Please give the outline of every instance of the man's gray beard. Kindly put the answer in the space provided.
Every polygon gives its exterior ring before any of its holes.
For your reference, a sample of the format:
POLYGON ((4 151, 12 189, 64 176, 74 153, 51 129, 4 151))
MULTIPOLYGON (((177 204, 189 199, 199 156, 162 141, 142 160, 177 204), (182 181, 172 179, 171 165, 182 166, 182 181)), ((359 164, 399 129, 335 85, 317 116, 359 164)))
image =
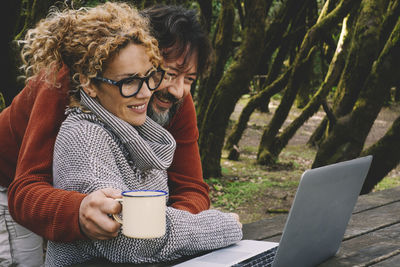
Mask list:
POLYGON ((169 110, 162 112, 159 113, 154 111, 152 104, 150 107, 149 105, 148 113, 147 111, 149 117, 154 121, 159 124, 159 125, 164 126, 169 123, 170 119, 170 110, 169 110))
POLYGON ((182 101, 180 101, 178 102, 173 104, 168 110, 161 112, 157 112, 153 109, 153 105, 151 102, 148 106, 147 114, 151 119, 157 123, 162 126, 164 126, 168 125, 170 121, 175 114, 180 105, 181 105, 182 101))

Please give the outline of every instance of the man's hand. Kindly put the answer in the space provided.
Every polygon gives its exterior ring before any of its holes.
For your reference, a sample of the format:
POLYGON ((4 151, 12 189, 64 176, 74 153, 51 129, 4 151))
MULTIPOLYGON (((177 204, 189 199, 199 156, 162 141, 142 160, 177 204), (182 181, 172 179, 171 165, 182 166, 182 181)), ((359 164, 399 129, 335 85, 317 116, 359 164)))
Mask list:
POLYGON ((104 189, 101 189, 91 193, 85 197, 81 203, 79 213, 79 221, 81 230, 89 239, 102 240, 110 239, 117 236, 120 224, 108 216, 108 214, 117 214, 121 212, 121 205, 117 201, 113 200, 121 197, 121 191, 116 189, 108 188, 104 189))

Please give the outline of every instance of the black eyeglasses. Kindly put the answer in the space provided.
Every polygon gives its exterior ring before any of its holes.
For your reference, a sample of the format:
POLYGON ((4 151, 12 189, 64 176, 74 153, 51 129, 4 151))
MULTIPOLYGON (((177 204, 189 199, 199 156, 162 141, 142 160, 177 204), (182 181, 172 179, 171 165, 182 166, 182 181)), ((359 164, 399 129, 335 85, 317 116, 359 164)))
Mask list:
POLYGON ((135 96, 139 92, 142 86, 145 81, 150 91, 152 91, 157 89, 160 85, 162 81, 165 74, 165 70, 158 68, 153 71, 145 77, 140 77, 136 75, 131 76, 118 81, 116 81, 106 78, 99 76, 94 77, 93 79, 111 84, 116 86, 119 88, 121 96, 126 98, 135 96))

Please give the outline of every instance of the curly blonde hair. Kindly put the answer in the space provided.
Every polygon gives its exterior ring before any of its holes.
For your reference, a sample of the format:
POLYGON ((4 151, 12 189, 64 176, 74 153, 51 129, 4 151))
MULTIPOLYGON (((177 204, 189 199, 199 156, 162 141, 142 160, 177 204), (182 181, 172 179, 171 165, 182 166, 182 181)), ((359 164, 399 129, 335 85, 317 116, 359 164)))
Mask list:
POLYGON ((40 21, 35 28, 29 30, 23 40, 21 54, 23 63, 22 68, 28 81, 43 73, 46 80, 54 83, 58 71, 66 64, 70 71, 71 78, 76 88, 80 87, 79 77, 83 75, 89 80, 102 72, 108 61, 130 42, 136 43, 144 46, 151 63, 155 66, 161 65, 161 58, 156 39, 150 34, 149 23, 147 19, 140 15, 137 9, 125 3, 107 2, 92 8, 68 9, 61 11, 55 8, 51 9, 48 16, 40 21))

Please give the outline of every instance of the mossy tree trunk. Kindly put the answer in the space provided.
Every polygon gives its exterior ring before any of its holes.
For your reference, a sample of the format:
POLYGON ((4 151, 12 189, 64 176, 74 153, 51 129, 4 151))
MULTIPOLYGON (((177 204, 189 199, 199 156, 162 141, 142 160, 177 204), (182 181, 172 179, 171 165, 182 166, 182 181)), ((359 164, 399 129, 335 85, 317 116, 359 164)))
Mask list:
POLYGON ((270 98, 275 94, 281 91, 286 85, 289 72, 287 71, 281 77, 277 78, 284 67, 283 62, 287 56, 289 49, 298 45, 298 40, 304 37, 303 33, 305 26, 302 22, 309 7, 307 0, 303 2, 295 1, 287 1, 282 4, 279 10, 271 23, 268 27, 266 33, 267 39, 262 58, 258 67, 257 73, 261 74, 268 69, 268 63, 274 51, 278 50, 268 71, 267 77, 262 84, 263 89, 251 98, 242 111, 238 121, 234 126, 232 132, 228 137, 224 149, 231 150, 237 147, 243 133, 247 126, 247 123, 251 115, 257 108, 263 111, 268 112, 267 106, 270 98), (303 10, 299 14, 298 10, 303 10), (276 40, 282 40, 279 42, 276 40))
POLYGON ((309 55, 310 51, 321 39, 324 35, 324 32, 331 30, 335 26, 347 15, 352 7, 358 4, 358 1, 342 0, 336 8, 311 28, 308 31, 297 54, 293 63, 293 67, 291 73, 286 89, 280 104, 275 113, 271 121, 264 131, 261 140, 259 147, 257 159, 257 163, 266 165, 274 163, 276 161, 276 157, 269 150, 269 148, 284 122, 287 117, 299 89, 299 85, 307 76, 303 74, 310 72, 309 69, 305 68, 299 63, 302 61, 309 55))
MULTIPOLYGON (((306 17, 309 12, 310 7, 314 6, 316 2, 312 0, 303 1, 289 0, 283 2, 277 14, 273 17, 273 21, 269 25, 266 34, 267 38, 264 51, 261 57, 260 63, 256 74, 263 75, 267 74, 267 78, 263 78, 259 80, 261 85, 260 88, 264 88, 271 84, 279 75, 282 68, 282 64, 290 50, 296 49, 302 40, 306 31, 306 17), (275 59, 272 55, 278 51, 275 59)), ((258 110, 262 112, 269 112, 269 104, 270 100, 268 96, 264 101, 261 101, 258 110)))
POLYGON ((383 137, 377 142, 366 150, 362 151, 361 156, 373 155, 373 161, 360 194, 365 194, 371 192, 374 187, 393 169, 399 164, 400 160, 400 154, 399 150, 400 144, 400 117, 398 117, 393 123, 391 127, 383 137))
MULTIPOLYGON (((349 113, 354 106, 366 77, 369 74, 372 64, 383 47, 394 25, 393 19, 394 13, 398 16, 395 11, 397 6, 389 7, 387 14, 385 14, 389 1, 385 0, 383 1, 362 1, 358 17, 356 19, 354 29, 352 33, 352 41, 345 67, 336 91, 333 103, 333 109, 336 117, 340 117, 349 113)), ((324 120, 323 124, 329 128, 319 127, 318 132, 315 136, 319 135, 320 139, 311 141, 315 143, 321 143, 330 131, 331 125, 324 120)))
MULTIPOLYGON (((291 31, 288 31, 291 27, 294 32, 298 25, 294 25, 294 21, 298 21, 298 17, 300 16, 299 11, 304 9, 307 7, 307 3, 311 0, 304 1, 292 0, 282 1, 282 4, 276 14, 273 18, 266 31, 267 38, 265 42, 263 50, 261 51, 259 63, 257 67, 257 74, 267 74, 269 64, 272 56, 276 49, 280 48, 284 40, 285 34, 291 31)), ((275 79, 271 77, 270 82, 271 82, 275 79)), ((268 6, 271 4, 269 2, 268 6)))
POLYGON ((261 103, 275 94, 281 91, 285 86, 287 82, 290 73, 291 72, 287 71, 283 74, 271 84, 265 88, 256 95, 250 98, 250 99, 246 105, 243 109, 236 124, 234 125, 231 133, 226 140, 225 149, 230 150, 237 146, 245 129, 247 128, 247 124, 249 120, 251 115, 257 107, 259 107, 261 103))
POLYGON ((235 12, 234 9, 234 5, 232 0, 223 0, 221 3, 221 9, 217 23, 217 27, 213 45, 215 52, 215 58, 208 75, 202 79, 198 92, 197 99, 197 112, 198 128, 200 128, 207 110, 209 101, 215 89, 223 74, 226 63, 231 55, 235 12))
MULTIPOLYGON (((383 50, 373 64, 370 72, 366 79, 363 83, 364 87, 351 113, 338 119, 329 135, 319 148, 312 167, 316 167, 340 161, 354 158, 360 155, 367 136, 378 114, 391 87, 397 79, 396 75, 393 75, 393 70, 400 69, 400 18, 399 18, 383 50)), ((399 148, 395 153, 400 153, 399 148)), ((376 162, 380 162, 378 158, 376 162)))
POLYGON ((347 16, 343 21, 341 34, 338 42, 336 51, 332 59, 326 76, 319 89, 309 102, 303 109, 300 115, 289 124, 270 144, 269 149, 270 153, 273 153, 273 156, 277 158, 289 141, 300 127, 312 116, 317 112, 331 90, 341 73, 342 72, 345 60, 344 55, 349 42, 348 43, 347 16))
POLYGON ((212 14, 212 0, 200 0, 196 2, 198 2, 201 12, 201 17, 202 23, 207 32, 210 32, 211 28, 212 14))
MULTIPOLYGON (((251 115, 257 107, 259 107, 262 102, 276 94, 282 91, 285 87, 288 81, 289 77, 291 73, 291 68, 290 68, 272 83, 265 88, 257 94, 250 98, 250 99, 243 109, 241 113, 237 122, 233 127, 231 134, 227 138, 224 149, 229 150, 229 155, 235 155, 234 151, 231 150, 236 150, 235 147, 237 147, 242 135, 246 128, 251 115)), ((310 56, 304 60, 301 64, 303 66, 310 63, 310 56)), ((234 158, 231 158, 228 156, 229 160, 234 158)))
MULTIPOLYGON (((308 75, 308 79, 303 80, 302 84, 299 87, 295 102, 298 108, 302 108, 306 106, 315 90, 315 84, 318 77, 315 72, 313 67, 315 64, 314 62, 310 62, 311 64, 310 74, 308 75)), ((301 42, 303 37, 306 33, 307 29, 311 28, 317 21, 318 17, 318 12, 314 12, 314 10, 317 10, 317 1, 312 1, 305 11, 304 16, 301 16, 301 21, 300 25, 304 25, 304 27, 301 27, 302 36, 299 42, 301 42)), ((309 60, 316 61, 316 57, 322 58, 317 54, 319 53, 314 53, 314 56, 309 60)), ((330 1, 326 1, 325 6, 329 4, 330 1)), ((325 14, 320 14, 321 17, 325 16, 325 14)))
POLYGON ((338 86, 336 101, 334 109, 335 111, 335 116, 340 117, 350 113, 360 93, 362 86, 365 81, 365 77, 369 74, 373 63, 381 49, 379 46, 379 38, 386 5, 388 1, 369 0, 367 1, 363 0, 361 4, 360 11, 353 34, 353 38, 344 70, 338 86))
POLYGON ((263 48, 265 32, 266 5, 266 1, 262 0, 252 0, 246 10, 245 27, 243 34, 243 40, 234 61, 219 82, 209 100, 208 107, 202 111, 205 112, 199 131, 200 133, 199 144, 204 176, 207 177, 213 176, 217 177, 221 175, 220 161, 225 134, 229 119, 239 98, 246 91, 255 72, 257 64, 259 59, 259 55, 263 48))

